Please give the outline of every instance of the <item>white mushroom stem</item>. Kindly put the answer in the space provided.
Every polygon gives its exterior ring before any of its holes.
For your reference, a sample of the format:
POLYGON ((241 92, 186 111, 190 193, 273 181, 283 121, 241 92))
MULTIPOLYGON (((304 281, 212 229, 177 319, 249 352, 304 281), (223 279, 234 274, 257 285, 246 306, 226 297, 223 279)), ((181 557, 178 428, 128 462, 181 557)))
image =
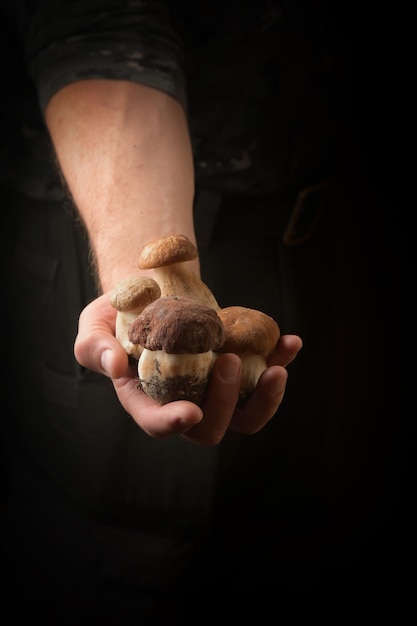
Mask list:
POLYGON ((138 372, 140 388, 148 395, 152 397, 161 404, 165 404, 173 400, 186 399, 199 404, 205 393, 209 376, 214 363, 215 355, 212 351, 195 354, 169 354, 162 350, 156 350, 152 351, 144 348, 140 356, 138 364, 138 372))
POLYGON ((136 318, 140 313, 142 309, 139 309, 135 311, 118 311, 116 316, 115 329, 115 335, 119 342, 128 354, 137 360, 139 358, 143 348, 138 344, 133 344, 128 338, 128 332, 131 325, 136 318))
POLYGON ((115 335, 119 342, 128 354, 138 360, 142 350, 141 345, 134 344, 129 340, 128 333, 130 327, 133 322, 146 306, 160 297, 161 293, 158 283, 148 276, 140 275, 133 275, 127 277, 114 286, 110 294, 110 301, 112 305, 117 311, 115 325, 115 335))
POLYGON ((244 397, 252 393, 256 386, 261 375, 267 367, 267 363, 265 357, 259 354, 238 354, 242 362, 242 368, 240 394, 244 397))
POLYGON ((199 277, 191 267, 191 262, 183 262, 174 264, 153 268, 152 273, 154 279, 158 283, 161 290, 161 296, 172 296, 174 295, 188 297, 206 306, 219 310, 220 307, 213 293, 203 281, 199 277))

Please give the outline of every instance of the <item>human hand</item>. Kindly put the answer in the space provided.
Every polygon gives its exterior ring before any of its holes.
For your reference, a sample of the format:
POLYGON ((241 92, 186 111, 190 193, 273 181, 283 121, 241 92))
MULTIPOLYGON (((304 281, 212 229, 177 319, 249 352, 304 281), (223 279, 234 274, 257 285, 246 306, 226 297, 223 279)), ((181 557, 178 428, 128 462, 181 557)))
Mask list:
POLYGON ((75 357, 81 365, 111 378, 118 398, 124 409, 147 434, 155 438, 165 438, 171 435, 178 434, 197 444, 206 445, 217 445, 229 428, 245 434, 252 434, 262 429, 273 416, 283 400, 287 381, 287 366, 296 356, 302 345, 301 339, 295 335, 283 335, 268 360, 268 368, 263 373, 251 397, 242 407, 236 409, 239 397, 241 364, 238 356, 230 353, 219 355, 214 364, 206 398, 202 408, 189 401, 175 401, 162 406, 137 388, 137 367, 130 364, 126 352, 115 337, 116 312, 110 303, 109 294, 104 294, 90 303, 80 314, 78 332, 74 346, 75 357))

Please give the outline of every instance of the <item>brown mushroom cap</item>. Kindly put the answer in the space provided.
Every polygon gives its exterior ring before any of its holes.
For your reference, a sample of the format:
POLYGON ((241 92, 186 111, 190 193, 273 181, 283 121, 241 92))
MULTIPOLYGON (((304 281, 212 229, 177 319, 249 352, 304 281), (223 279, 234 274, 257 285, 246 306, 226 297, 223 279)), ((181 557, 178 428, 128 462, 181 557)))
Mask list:
POLYGON ((110 293, 110 302, 115 309, 121 312, 125 312, 134 311, 140 308, 143 308, 161 296, 161 292, 160 287, 156 281, 149 277, 145 276, 132 275, 119 282, 110 293))
POLYGON ((198 251, 195 245, 185 236, 180 235, 172 235, 150 241, 140 251, 137 264, 140 269, 151 269, 177 263, 195 260, 198 256, 198 251))
POLYGON ((166 296, 158 299, 148 305, 132 323, 129 330, 129 340, 134 344, 138 344, 151 351, 162 350, 169 354, 197 354, 219 349, 224 341, 224 332, 223 325, 217 313, 213 308, 201 304, 190 298, 177 296, 166 296))
POLYGON ((251 353, 261 354, 266 357, 275 347, 280 336, 280 330, 278 325, 274 319, 266 314, 258 310, 240 306, 229 306, 216 312, 223 323, 225 335, 225 340, 219 351, 224 352, 237 352, 242 354, 251 353))

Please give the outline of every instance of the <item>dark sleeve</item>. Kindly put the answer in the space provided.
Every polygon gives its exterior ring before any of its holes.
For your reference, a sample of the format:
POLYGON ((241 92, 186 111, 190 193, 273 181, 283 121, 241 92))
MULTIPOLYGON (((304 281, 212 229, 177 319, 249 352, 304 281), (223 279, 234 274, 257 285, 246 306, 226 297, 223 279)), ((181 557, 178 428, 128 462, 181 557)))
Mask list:
POLYGON ((30 74, 36 86, 42 112, 54 93, 70 83, 87 79, 129 80, 159 89, 173 96, 186 106, 182 51, 181 41, 171 27, 168 14, 162 3, 143 0, 40 0, 36 2, 28 2, 23 35, 26 63, 30 74))

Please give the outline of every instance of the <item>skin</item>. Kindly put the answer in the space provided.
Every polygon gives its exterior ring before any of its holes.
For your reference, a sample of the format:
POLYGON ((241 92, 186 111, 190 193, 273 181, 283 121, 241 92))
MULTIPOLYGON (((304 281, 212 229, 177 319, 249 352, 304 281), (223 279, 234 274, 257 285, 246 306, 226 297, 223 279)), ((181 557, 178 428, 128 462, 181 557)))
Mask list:
MULTIPOLYGON (((185 112, 176 100, 160 91, 142 85, 121 81, 90 80, 71 84, 58 91, 49 102, 45 114, 47 124, 61 169, 74 202, 89 234, 91 247, 94 254, 100 295, 81 312, 74 348, 75 357, 81 365, 111 378, 120 403, 142 429, 152 437, 163 438, 178 434, 199 445, 217 445, 229 427, 246 435, 259 431, 274 415, 283 399, 287 380, 286 366, 295 358, 302 345, 301 338, 295 335, 282 336, 250 400, 243 410, 236 411, 240 383, 241 361, 235 354, 224 354, 216 360, 205 405, 201 408, 191 402, 180 401, 161 406, 136 388, 136 369, 129 364, 127 355, 115 337, 116 310, 110 304, 109 293, 114 285, 127 276, 136 273, 152 275, 152 270, 139 271, 136 265, 138 252, 149 240, 180 232, 196 243, 192 213, 194 190, 193 159, 185 112)), ((199 276, 198 260, 189 264, 199 276)))

